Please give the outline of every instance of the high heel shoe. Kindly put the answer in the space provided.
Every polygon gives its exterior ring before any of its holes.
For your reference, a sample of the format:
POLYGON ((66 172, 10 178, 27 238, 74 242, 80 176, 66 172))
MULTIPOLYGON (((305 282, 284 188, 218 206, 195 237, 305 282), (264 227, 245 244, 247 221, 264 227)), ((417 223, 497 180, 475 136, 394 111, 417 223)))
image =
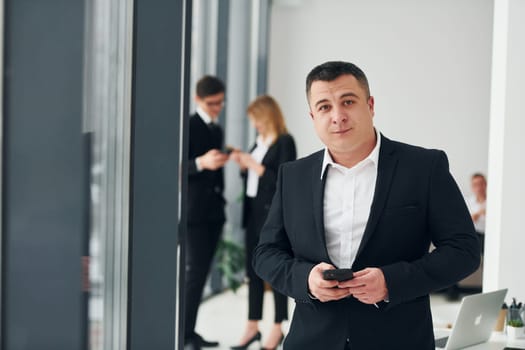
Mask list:
POLYGON ((282 343, 284 339, 284 334, 281 334, 281 337, 276 347, 272 348, 261 347, 261 350, 275 350, 279 348, 279 347, 282 343))
POLYGON ((246 350, 253 342, 262 340, 261 339, 261 333, 258 331, 255 335, 244 344, 243 345, 233 346, 229 348, 232 350, 246 350))

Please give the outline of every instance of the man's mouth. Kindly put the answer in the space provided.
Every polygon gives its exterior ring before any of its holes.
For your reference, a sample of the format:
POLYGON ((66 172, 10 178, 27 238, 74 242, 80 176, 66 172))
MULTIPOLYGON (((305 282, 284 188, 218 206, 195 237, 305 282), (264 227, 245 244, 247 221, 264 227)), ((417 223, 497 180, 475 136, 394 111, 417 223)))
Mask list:
POLYGON ((331 133, 338 134, 343 134, 351 130, 351 128, 346 128, 348 129, 336 130, 331 133))

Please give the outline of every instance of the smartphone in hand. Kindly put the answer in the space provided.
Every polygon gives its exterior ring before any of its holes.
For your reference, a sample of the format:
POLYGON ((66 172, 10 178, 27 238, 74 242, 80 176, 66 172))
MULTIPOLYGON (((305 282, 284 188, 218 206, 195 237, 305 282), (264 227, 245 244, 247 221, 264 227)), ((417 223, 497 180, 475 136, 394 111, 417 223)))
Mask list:
POLYGON ((336 280, 340 282, 352 279, 353 277, 353 273, 352 269, 345 268, 347 269, 332 269, 324 270, 323 273, 323 279, 328 280, 336 280))
POLYGON ((222 150, 221 151, 221 152, 229 155, 230 154, 234 151, 234 148, 230 146, 224 146, 222 150))

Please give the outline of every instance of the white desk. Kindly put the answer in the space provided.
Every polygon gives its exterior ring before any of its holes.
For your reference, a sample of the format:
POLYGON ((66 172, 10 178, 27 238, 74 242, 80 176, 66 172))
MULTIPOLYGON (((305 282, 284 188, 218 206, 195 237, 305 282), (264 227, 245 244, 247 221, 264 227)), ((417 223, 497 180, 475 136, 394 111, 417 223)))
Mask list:
MULTIPOLYGON (((465 350, 501 350, 506 346, 510 347, 514 347, 522 349, 525 349, 525 339, 508 340, 505 333, 497 332, 493 332, 493 333, 489 342, 465 348, 465 350)), ((450 334, 450 329, 434 329, 435 334, 436 338, 447 336, 450 334)))

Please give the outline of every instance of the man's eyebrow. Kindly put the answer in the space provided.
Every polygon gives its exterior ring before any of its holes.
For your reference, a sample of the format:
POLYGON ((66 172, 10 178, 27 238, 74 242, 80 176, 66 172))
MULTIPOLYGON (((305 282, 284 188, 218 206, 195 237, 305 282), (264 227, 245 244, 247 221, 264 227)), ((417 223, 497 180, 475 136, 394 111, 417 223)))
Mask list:
POLYGON ((328 102, 328 99, 322 99, 318 101, 313 105, 316 107, 320 104, 328 102))
POLYGON ((356 94, 352 92, 347 92, 349 93, 345 93, 340 96, 340 99, 348 97, 353 97, 358 98, 360 97, 356 94))
MULTIPOLYGON (((353 92, 349 92, 342 94, 339 98, 339 99, 343 99, 349 97, 353 97, 357 99, 359 99, 359 95, 353 92)), ((322 99, 318 101, 313 105, 316 107, 320 104, 325 103, 330 101, 327 99, 322 99)))

